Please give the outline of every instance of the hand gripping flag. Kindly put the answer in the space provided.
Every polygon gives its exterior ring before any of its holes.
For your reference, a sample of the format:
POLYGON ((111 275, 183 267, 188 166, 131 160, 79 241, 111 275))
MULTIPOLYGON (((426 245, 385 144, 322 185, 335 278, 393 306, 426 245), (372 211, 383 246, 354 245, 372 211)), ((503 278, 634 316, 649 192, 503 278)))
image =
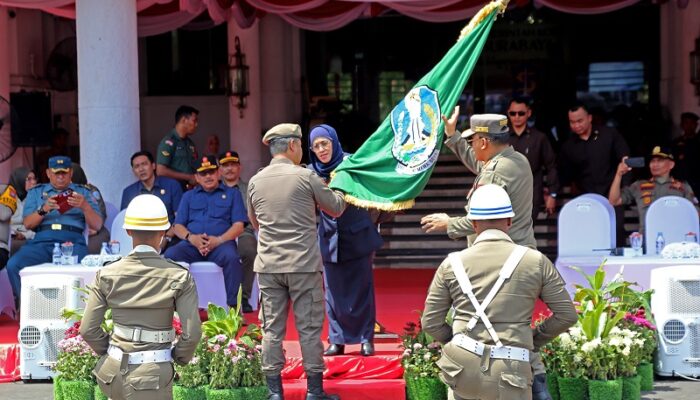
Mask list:
POLYGON ((479 57, 497 14, 504 11, 509 0, 493 1, 482 8, 462 31, 457 42, 436 66, 416 84, 391 112, 379 127, 356 152, 341 163, 334 172, 330 187, 345 192, 345 200, 359 207, 390 211, 411 208, 415 199, 425 187, 439 155, 444 133, 442 112, 449 113, 454 108, 479 57))

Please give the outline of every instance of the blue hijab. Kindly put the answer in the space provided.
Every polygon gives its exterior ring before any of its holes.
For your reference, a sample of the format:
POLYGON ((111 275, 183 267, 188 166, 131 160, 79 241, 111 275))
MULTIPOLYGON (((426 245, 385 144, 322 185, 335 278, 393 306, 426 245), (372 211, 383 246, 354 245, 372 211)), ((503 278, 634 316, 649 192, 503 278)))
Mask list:
POLYGON ((345 155, 334 128, 325 124, 314 127, 311 131, 309 140, 310 148, 310 167, 320 176, 325 179, 329 179, 331 173, 344 159, 345 155), (332 142, 332 155, 331 160, 327 163, 322 163, 317 157, 313 151, 312 148, 314 140, 320 137, 327 138, 332 142))

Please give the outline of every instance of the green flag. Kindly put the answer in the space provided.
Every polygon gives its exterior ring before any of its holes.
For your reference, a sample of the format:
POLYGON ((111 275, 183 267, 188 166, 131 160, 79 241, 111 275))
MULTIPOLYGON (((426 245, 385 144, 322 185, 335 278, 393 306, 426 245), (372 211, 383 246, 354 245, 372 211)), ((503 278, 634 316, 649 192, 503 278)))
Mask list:
POLYGON ((379 127, 356 152, 341 163, 334 172, 330 187, 345 192, 346 201, 360 207, 391 211, 410 208, 427 183, 439 155, 444 133, 442 113, 450 113, 454 108, 479 57, 497 14, 505 9, 508 0, 500 0, 489 3, 477 13, 463 31, 457 42, 434 68, 418 82, 390 113, 379 127))

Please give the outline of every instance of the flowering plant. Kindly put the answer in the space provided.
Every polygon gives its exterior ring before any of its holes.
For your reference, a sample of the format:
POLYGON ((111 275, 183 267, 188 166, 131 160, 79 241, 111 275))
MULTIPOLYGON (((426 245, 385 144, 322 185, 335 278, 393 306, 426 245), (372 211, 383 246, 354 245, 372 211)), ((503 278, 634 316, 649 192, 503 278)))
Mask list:
POLYGON ((206 385, 209 380, 208 373, 209 363, 209 359, 205 342, 204 341, 200 341, 195 351, 195 355, 190 361, 190 362, 184 365, 175 364, 175 369, 177 376, 177 384, 184 387, 191 388, 206 385))
POLYGON ((222 389, 240 387, 250 387, 263 385, 264 379, 261 363, 261 346, 246 338, 237 343, 235 339, 230 339, 225 335, 221 334, 207 340, 209 371, 210 379, 209 384, 212 389, 222 389))
POLYGON ((73 324, 66 332, 65 338, 58 342, 59 355, 55 368, 61 375, 62 380, 78 380, 93 381, 92 372, 99 358, 97 354, 92 350, 79 333, 80 325, 79 321, 73 324))
POLYGON ((649 363, 653 362, 653 356, 657 346, 656 326, 646 319, 646 314, 644 308, 640 308, 634 313, 627 313, 621 325, 626 328, 639 334, 637 337, 643 341, 643 345, 640 354, 640 362, 645 363, 649 363))
POLYGON ((405 376, 415 379, 429 377, 438 378, 440 370, 436 363, 439 359, 441 355, 441 345, 428 334, 422 331, 420 324, 409 322, 404 329, 404 333, 401 335, 403 352, 402 359, 402 365, 405 372, 405 376))

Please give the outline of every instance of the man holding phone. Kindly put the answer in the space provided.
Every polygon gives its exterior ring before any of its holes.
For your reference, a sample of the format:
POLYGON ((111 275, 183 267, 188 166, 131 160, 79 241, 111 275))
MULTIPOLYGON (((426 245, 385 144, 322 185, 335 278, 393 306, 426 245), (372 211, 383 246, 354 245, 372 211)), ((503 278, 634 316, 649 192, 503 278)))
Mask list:
POLYGON ((19 273, 23 267, 51 262, 54 243, 72 242, 74 246, 73 254, 78 256, 80 261, 87 253, 87 249, 84 233, 86 225, 97 232, 101 229, 103 222, 98 206, 88 189, 71 182, 73 172, 71 158, 64 156, 56 156, 49 159, 46 173, 49 178, 50 183, 37 185, 28 192, 24 205, 23 223, 26 228, 36 231, 34 239, 28 242, 15 254, 9 260, 7 266, 8 273, 15 297, 20 298, 21 283, 19 273))
POLYGON ((622 176, 634 168, 644 167, 644 160, 640 157, 631 158, 623 157, 618 167, 609 191, 608 199, 613 206, 627 205, 633 202, 638 206, 640 230, 643 233, 645 217, 648 207, 658 198, 669 195, 682 197, 691 201, 697 208, 698 202, 691 187, 687 182, 674 179, 670 174, 675 164, 673 154, 667 149, 656 145, 652 151, 649 167, 651 174, 651 178, 647 180, 638 180, 629 186, 621 187, 622 176))

